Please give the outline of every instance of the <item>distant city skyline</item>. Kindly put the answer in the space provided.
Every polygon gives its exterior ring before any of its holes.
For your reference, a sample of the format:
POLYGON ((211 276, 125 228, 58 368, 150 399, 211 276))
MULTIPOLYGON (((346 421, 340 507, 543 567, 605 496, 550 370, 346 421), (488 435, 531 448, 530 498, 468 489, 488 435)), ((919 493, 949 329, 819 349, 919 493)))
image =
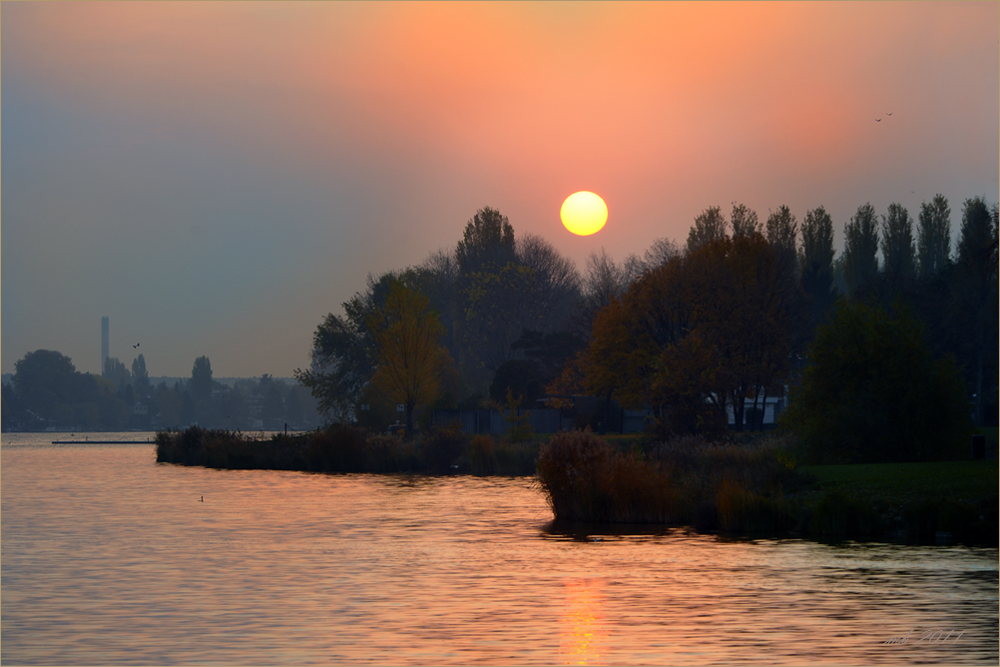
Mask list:
POLYGON ((994 2, 846 3, 130 3, 6 3, 2 4, 3 115, 2 372, 31 350, 52 348, 70 357, 79 371, 98 373, 101 316, 112 320, 108 354, 128 364, 142 351, 151 376, 189 377, 196 356, 209 356, 215 377, 287 376, 308 364, 313 332, 323 317, 365 286, 366 276, 421 263, 435 250, 453 251, 465 224, 480 207, 491 206, 508 216, 518 235, 538 234, 582 270, 587 256, 603 247, 618 261, 664 237, 683 243, 693 219, 707 207, 745 203, 763 218, 783 204, 801 221, 807 211, 823 204, 833 218, 839 253, 846 221, 867 201, 882 215, 892 201, 904 205, 912 217, 939 192, 949 199, 954 239, 966 198, 1000 199, 1000 5, 994 2), (558 214, 564 198, 579 190, 594 191, 608 203, 608 224, 592 237, 567 233, 558 214))

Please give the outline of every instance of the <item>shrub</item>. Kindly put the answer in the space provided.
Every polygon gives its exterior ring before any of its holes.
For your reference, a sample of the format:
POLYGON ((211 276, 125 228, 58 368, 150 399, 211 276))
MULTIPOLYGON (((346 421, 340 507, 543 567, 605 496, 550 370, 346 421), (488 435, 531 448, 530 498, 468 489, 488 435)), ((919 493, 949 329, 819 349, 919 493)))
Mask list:
POLYGON ((809 361, 801 387, 792 393, 791 403, 781 421, 799 435, 808 458, 817 463, 900 462, 958 459, 958 447, 965 447, 972 431, 966 392, 954 363, 947 359, 935 361, 924 341, 921 325, 904 311, 893 315, 882 309, 857 302, 840 301, 830 323, 819 328, 809 353, 809 361))
POLYGON ((560 433, 542 447, 538 462, 539 479, 557 518, 593 521, 680 523, 694 524, 700 528, 751 531, 779 531, 793 525, 798 504, 783 497, 783 487, 795 485, 798 475, 779 455, 788 444, 784 438, 773 438, 743 446, 728 442, 712 443, 696 436, 685 436, 643 448, 634 442, 630 451, 624 452, 588 432, 560 433))
POLYGON ((541 447, 538 462, 539 480, 557 518, 563 519, 614 522, 669 522, 673 517, 671 511, 675 499, 666 473, 634 453, 624 454, 588 431, 575 431, 558 433, 541 447))

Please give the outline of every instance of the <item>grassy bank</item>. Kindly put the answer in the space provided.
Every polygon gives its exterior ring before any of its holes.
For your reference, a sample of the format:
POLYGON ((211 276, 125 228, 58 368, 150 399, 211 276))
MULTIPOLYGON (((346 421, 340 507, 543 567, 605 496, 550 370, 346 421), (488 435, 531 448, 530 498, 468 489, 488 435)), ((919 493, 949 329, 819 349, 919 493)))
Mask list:
POLYGON ((854 536, 885 536, 924 541, 953 540, 996 544, 998 531, 998 464, 995 460, 924 463, 899 463, 852 465, 808 466, 801 470, 812 479, 807 499, 812 531, 821 534, 846 534, 854 536))
POLYGON ((435 474, 461 473, 479 475, 534 475, 539 448, 538 441, 513 443, 496 440, 489 436, 467 436, 453 429, 443 429, 417 440, 408 441, 395 437, 370 433, 363 429, 348 425, 335 425, 323 430, 293 435, 277 434, 267 438, 237 432, 190 427, 182 431, 158 432, 155 440, 158 462, 226 469, 267 469, 324 472, 418 473, 435 474))

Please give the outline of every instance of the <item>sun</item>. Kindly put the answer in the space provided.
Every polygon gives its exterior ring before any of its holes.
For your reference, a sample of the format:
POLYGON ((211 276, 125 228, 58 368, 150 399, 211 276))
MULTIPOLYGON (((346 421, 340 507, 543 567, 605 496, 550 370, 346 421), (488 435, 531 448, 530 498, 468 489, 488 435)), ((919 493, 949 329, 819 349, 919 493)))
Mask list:
POLYGON ((563 203, 560 212, 561 219, 565 227, 572 233, 583 236, 591 235, 602 229, 607 221, 608 209, 602 198, 596 194, 588 191, 580 191, 569 196, 563 203))

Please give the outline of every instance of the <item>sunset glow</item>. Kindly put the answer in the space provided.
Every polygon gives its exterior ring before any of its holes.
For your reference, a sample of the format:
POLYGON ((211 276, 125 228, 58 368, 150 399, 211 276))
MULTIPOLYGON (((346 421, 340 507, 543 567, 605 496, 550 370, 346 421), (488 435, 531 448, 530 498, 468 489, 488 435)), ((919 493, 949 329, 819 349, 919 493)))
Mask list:
POLYGON ((879 211, 898 201, 914 215, 921 203, 943 192, 956 212, 967 197, 998 198, 1000 89, 997 3, 680 2, 444 3, 164 3, 3 3, 4 270, 4 373, 26 352, 42 347, 67 353, 85 371, 97 371, 99 339, 68 332, 95 331, 102 313, 116 322, 111 356, 127 357, 126 339, 142 340, 151 373, 186 377, 196 356, 208 355, 219 376, 283 375, 310 364, 309 345, 317 319, 354 295, 371 272, 417 265, 438 249, 454 249, 466 221, 483 205, 500 209, 519 234, 537 234, 582 269, 597 239, 615 259, 642 253, 660 238, 683 242, 694 218, 707 207, 742 202, 762 215, 786 204, 800 222, 807 211, 822 204, 833 218, 839 250, 843 226, 859 205, 869 202, 879 211), (591 187, 611 204, 613 233, 571 232, 555 215, 555 199, 591 187), (260 318, 262 302, 282 304, 281 317, 260 318), (113 256, 117 270, 93 270, 113 256))

